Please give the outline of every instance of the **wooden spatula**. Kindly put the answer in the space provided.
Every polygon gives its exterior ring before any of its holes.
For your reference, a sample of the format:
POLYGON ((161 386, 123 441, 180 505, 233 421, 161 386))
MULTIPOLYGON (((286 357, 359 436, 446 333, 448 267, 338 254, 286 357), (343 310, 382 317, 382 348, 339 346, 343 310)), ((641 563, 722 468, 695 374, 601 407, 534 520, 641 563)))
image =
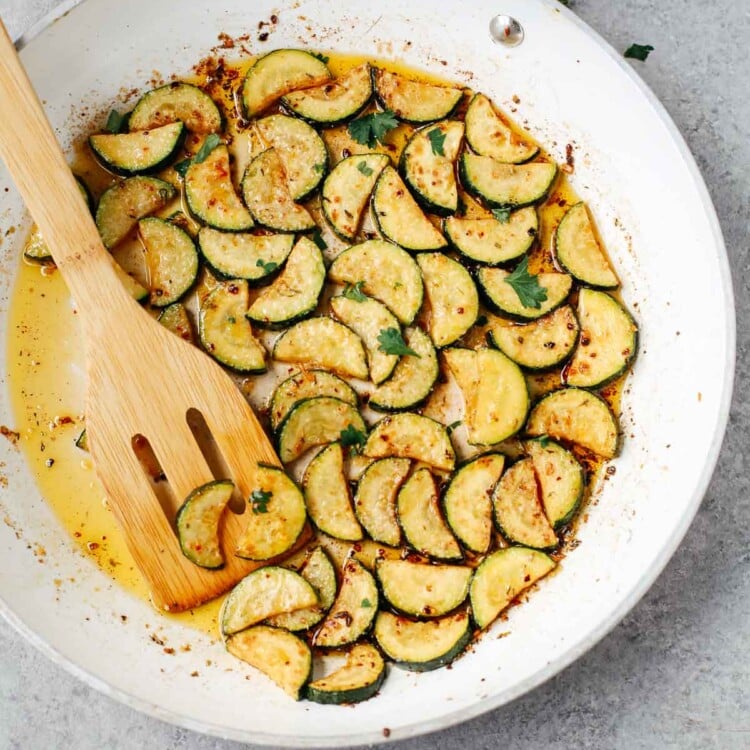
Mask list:
POLYGON ((197 409, 203 416, 242 498, 249 497, 258 462, 281 465, 268 439, 247 402, 228 375, 207 356, 158 324, 130 297, 116 277, 111 256, 104 247, 43 110, 6 31, 0 21, 0 152, 75 299, 85 336, 88 386, 86 408, 86 428, 97 472, 133 556, 149 586, 156 606, 173 612, 190 608, 221 594, 258 565, 235 557, 233 551, 238 535, 252 519, 252 513, 224 512, 222 546, 227 563, 218 571, 201 569, 183 556, 173 526, 175 510, 193 489, 215 478, 185 419, 189 409, 197 409), (163 509, 134 450, 134 437, 141 435, 148 440, 168 480, 173 508, 163 509))

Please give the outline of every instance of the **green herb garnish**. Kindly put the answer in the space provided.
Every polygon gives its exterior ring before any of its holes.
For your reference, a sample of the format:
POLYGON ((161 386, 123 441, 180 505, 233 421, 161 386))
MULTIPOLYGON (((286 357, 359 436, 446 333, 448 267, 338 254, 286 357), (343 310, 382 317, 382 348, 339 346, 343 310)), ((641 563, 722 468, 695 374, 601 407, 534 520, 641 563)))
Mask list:
POLYGON ((278 268, 278 263, 274 262, 266 262, 262 259, 258 258, 256 262, 256 267, 262 268, 265 274, 270 274, 278 268))
POLYGON ((192 162, 192 158, 189 158, 176 163, 173 166, 174 170, 178 173, 180 177, 184 178, 192 162))
POLYGON ((373 606, 372 605, 368 598, 364 598, 361 602, 361 607, 364 608, 370 608, 373 606))
POLYGON ((654 47, 650 45, 644 45, 633 43, 624 53, 624 57, 635 59, 641 61, 645 61, 651 52, 654 51, 654 47))
POLYGON ((313 169, 316 173, 320 174, 321 173, 325 170, 325 162, 320 162, 313 165, 313 169))
POLYGON ((492 215, 498 222, 503 223, 508 223, 510 219, 511 209, 507 208, 497 208, 492 210, 492 215))
POLYGON ((548 446, 550 442, 550 438, 549 436, 545 434, 537 438, 536 441, 541 447, 546 449, 548 446))
POLYGON ((201 163, 205 161, 209 155, 221 142, 220 137, 214 133, 210 133, 206 138, 197 153, 192 157, 176 163, 173 167, 176 172, 184 179, 189 168, 194 163, 201 163))
POLYGON ((350 424, 344 429, 340 431, 340 440, 342 447, 348 447, 358 451, 366 442, 366 435, 351 424, 350 424))
POLYGON ((367 296, 362 292, 362 288, 365 282, 363 281, 358 281, 353 284, 347 283, 342 294, 344 297, 357 302, 363 302, 367 300, 367 296))
POLYGON ((195 164, 204 162, 213 150, 220 145, 221 141, 220 137, 215 133, 210 133, 205 139, 200 148, 193 158, 192 160, 195 164))
POLYGON ((268 504, 273 496, 271 491, 255 490, 250 494, 251 509, 254 514, 261 514, 268 513, 268 504))
POLYGON ((357 142, 370 148, 375 147, 379 143, 382 145, 388 132, 398 126, 398 122, 393 112, 389 110, 381 112, 377 112, 356 119, 350 122, 347 129, 350 136, 357 142))
POLYGON ((365 161, 362 161, 357 164, 357 168, 364 176, 368 177, 372 175, 374 170, 368 166, 365 161))
POLYGON ((387 354, 398 355, 408 355, 420 357, 418 353, 406 345, 400 330, 394 327, 393 328, 381 329, 377 339, 379 343, 379 350, 387 354))
POLYGON ((547 290, 539 284, 538 276, 528 272, 528 259, 526 256, 518 265, 512 273, 505 278, 505 282, 513 288, 524 307, 537 309, 541 308, 541 303, 547 300, 547 290))
POLYGON ((121 133, 128 119, 129 115, 119 113, 116 109, 112 109, 109 113, 105 126, 105 130, 109 133, 113 134, 117 134, 121 133))
POLYGON ((438 128, 434 128, 433 130, 429 131, 428 136, 433 152, 436 155, 445 156, 444 147, 444 142, 447 135, 438 128))

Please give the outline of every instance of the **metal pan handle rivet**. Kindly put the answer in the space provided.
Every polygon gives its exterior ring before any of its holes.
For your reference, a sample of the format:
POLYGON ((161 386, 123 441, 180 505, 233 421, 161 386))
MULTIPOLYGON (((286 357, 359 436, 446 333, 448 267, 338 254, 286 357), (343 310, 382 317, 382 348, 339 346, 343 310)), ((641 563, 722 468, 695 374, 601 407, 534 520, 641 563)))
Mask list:
POLYGON ((512 47, 518 46, 524 39, 524 31, 522 26, 515 18, 503 14, 499 14, 492 18, 489 25, 490 36, 494 42, 505 46, 512 47))

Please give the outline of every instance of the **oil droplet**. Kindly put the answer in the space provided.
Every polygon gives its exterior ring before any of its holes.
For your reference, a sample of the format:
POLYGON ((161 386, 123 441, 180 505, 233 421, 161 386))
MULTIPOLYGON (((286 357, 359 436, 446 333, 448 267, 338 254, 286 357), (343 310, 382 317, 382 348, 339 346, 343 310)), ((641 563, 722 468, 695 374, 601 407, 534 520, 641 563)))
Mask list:
POLYGON ((510 16, 501 14, 492 18, 490 22, 489 29, 491 37, 495 43, 502 44, 509 47, 514 47, 519 45, 524 39, 524 30, 518 21, 510 16))

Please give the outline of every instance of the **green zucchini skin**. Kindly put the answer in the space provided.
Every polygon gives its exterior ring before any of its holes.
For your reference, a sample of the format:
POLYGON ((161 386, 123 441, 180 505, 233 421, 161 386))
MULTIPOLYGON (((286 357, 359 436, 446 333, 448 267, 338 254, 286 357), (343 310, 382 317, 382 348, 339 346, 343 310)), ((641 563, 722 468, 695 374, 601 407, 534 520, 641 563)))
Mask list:
POLYGON ((334 127, 342 124, 355 117, 363 111, 372 98, 372 85, 370 65, 365 63, 349 71, 346 75, 317 87, 289 93, 281 99, 286 110, 309 123, 324 128, 334 127))
POLYGON ((219 132, 223 129, 224 119, 219 109, 210 96, 194 85, 182 82, 173 82, 151 90, 142 96, 130 114, 128 126, 131 131, 140 131, 162 126, 177 121, 182 121, 187 129, 193 132, 203 134, 214 132, 219 132))
POLYGON ((616 299, 606 292, 584 288, 579 291, 578 306, 578 315, 581 321, 581 333, 571 359, 564 372, 565 382, 571 386, 586 388, 601 388, 621 376, 631 365, 637 353, 638 345, 638 327, 630 313, 616 299))
POLYGON ((183 123, 172 123, 150 131, 138 131, 129 133, 92 135, 89 139, 90 149, 103 168, 119 176, 146 175, 156 173, 171 163, 184 142, 186 131, 183 123), (149 157, 145 157, 149 140, 162 135, 156 131, 164 132, 163 144, 149 157), (124 147, 125 142, 130 144, 130 155, 127 155, 128 147, 124 147), (125 150, 125 154, 115 154, 119 150, 125 150))
POLYGON ((304 694, 307 699, 320 704, 331 705, 354 704, 371 698, 378 692, 386 676, 385 662, 377 649, 369 643, 362 643, 354 645, 348 654, 346 664, 330 675, 307 685, 304 694))
POLYGON ((219 540, 219 528, 220 520, 234 489, 233 483, 227 479, 207 483, 197 488, 188 497, 177 512, 175 523, 182 552, 190 561, 201 567, 208 569, 220 569, 225 563, 219 540))
POLYGON ((421 622, 383 611, 378 616, 375 626, 375 636, 381 649, 398 667, 411 671, 422 672, 431 671, 450 664, 464 651, 471 639, 472 634, 468 612, 462 611, 438 619, 421 622), (446 643, 441 643, 430 652, 420 655, 417 648, 409 648, 409 640, 415 641, 422 645, 429 642, 431 634, 435 639, 435 632, 446 625, 451 629, 450 636, 446 643))

